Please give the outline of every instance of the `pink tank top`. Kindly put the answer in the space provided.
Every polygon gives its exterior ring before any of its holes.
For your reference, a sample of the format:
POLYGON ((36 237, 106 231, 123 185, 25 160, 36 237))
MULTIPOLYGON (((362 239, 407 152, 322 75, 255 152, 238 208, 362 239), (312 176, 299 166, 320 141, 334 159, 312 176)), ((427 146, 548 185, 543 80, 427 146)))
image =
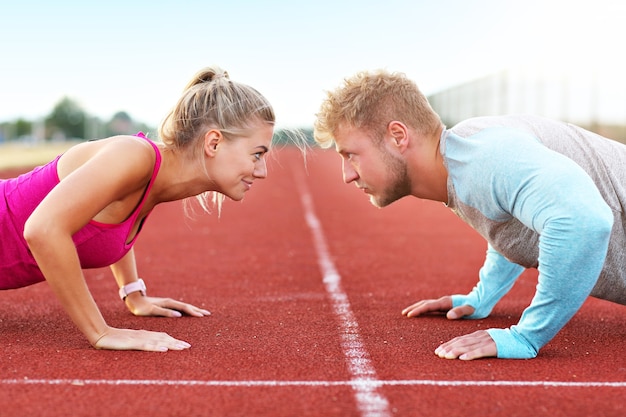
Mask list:
MULTIPOLYGON (((59 156, 52 161, 18 177, 6 180, 0 180, 0 214, 0 289, 18 288, 45 280, 23 238, 23 233, 25 222, 40 202, 59 182, 57 170, 59 156)), ((155 143, 146 138, 142 132, 136 135, 145 139, 154 147, 156 159, 151 178, 139 203, 127 219, 120 224, 107 224, 91 221, 72 236, 82 268, 96 268, 109 266, 122 258, 131 248, 135 242, 148 215, 145 216, 132 240, 128 243, 128 238, 157 176, 161 163, 161 155, 155 143)))

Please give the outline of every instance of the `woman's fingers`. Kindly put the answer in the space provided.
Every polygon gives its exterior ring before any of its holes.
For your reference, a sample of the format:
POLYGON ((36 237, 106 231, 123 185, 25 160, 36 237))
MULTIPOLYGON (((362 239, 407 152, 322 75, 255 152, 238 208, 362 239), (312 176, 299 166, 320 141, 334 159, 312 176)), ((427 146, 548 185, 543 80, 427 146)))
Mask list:
POLYGON ((188 349, 191 345, 184 341, 176 339, 166 333, 140 330, 110 328, 94 343, 94 347, 98 349, 119 350, 136 350, 162 352, 170 350, 181 350, 188 349))
POLYGON ((147 296, 132 300, 132 305, 128 305, 133 313, 138 316, 151 316, 174 317, 181 317, 183 313, 196 317, 203 317, 211 314, 208 310, 197 307, 191 304, 181 302, 170 298, 150 297, 147 296))

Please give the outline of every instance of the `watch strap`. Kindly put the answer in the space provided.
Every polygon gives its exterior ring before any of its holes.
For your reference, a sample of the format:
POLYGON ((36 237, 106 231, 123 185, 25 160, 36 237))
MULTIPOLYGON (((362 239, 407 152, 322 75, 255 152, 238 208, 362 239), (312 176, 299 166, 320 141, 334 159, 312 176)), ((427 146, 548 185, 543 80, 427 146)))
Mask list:
POLYGON ((119 295, 123 302, 127 296, 132 293, 140 291, 144 297, 146 294, 146 287, 144 282, 141 278, 136 281, 125 285, 119 289, 119 295))

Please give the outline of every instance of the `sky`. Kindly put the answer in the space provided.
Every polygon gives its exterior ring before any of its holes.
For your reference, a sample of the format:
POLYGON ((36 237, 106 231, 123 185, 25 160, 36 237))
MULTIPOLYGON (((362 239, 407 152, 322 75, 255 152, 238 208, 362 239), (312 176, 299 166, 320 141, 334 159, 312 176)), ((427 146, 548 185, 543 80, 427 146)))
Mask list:
POLYGON ((360 71, 380 68, 407 73, 427 95, 515 65, 563 65, 573 67, 600 65, 626 66, 620 62, 626 33, 626 2, 616 1, 527 0, 521 1, 491 0, 220 0, 141 0, 75 1, 23 0, 0 6, 0 122, 22 118, 33 120, 46 116, 64 96, 77 101, 87 113, 108 121, 117 111, 126 111, 134 120, 157 126, 178 98, 188 80, 201 68, 215 64, 225 69, 233 80, 251 85, 265 95, 275 108, 278 127, 310 127, 326 91, 334 89, 344 78, 360 71))

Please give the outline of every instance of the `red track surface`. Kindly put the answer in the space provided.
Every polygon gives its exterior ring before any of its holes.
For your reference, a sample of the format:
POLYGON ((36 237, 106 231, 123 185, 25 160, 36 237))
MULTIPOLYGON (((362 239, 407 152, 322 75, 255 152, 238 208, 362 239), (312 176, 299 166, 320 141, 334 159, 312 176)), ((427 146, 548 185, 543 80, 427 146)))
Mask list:
POLYGON ((140 318, 132 316, 119 300, 115 283, 108 269, 87 271, 87 281, 109 325, 164 331, 193 344, 189 351, 165 353, 94 351, 71 323, 45 283, 18 290, 0 292, 0 416, 355 416, 378 415, 419 416, 626 416, 626 346, 625 307, 592 298, 556 338, 544 348, 536 359, 526 361, 488 359, 466 362, 438 359, 432 352, 442 341, 483 328, 514 325, 534 292, 536 274, 529 270, 486 320, 451 322, 440 316, 406 319, 399 310, 419 299, 469 291, 474 284, 485 251, 484 241, 440 204, 407 198, 383 210, 375 209, 355 187, 342 184, 339 159, 333 152, 311 152, 306 170, 297 149, 283 149, 270 162, 270 178, 255 185, 243 203, 226 202, 221 217, 200 214, 193 220, 185 218, 180 202, 157 207, 136 245, 139 268, 151 294, 175 297, 207 308, 213 313, 209 318, 140 318), (346 324, 324 282, 312 230, 306 222, 302 196, 309 193, 324 238, 354 322, 346 324), (373 373, 367 381, 359 383, 354 367, 362 366, 373 373), (361 341, 353 352, 345 345, 346 337, 361 341))

